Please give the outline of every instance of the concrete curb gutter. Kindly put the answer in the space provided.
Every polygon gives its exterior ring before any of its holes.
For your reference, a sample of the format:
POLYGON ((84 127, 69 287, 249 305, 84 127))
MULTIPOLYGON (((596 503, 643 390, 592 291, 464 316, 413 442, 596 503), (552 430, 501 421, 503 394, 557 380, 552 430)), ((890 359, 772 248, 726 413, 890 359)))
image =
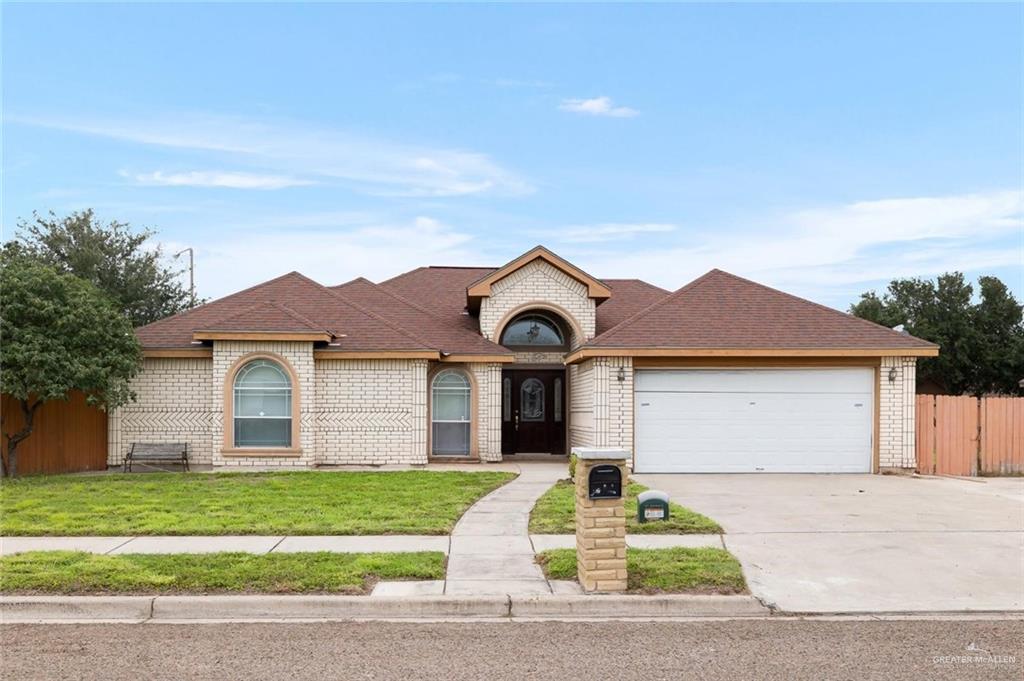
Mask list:
POLYGON ((151 596, 15 596, 0 597, 0 622, 80 620, 119 620, 144 621, 151 617, 155 598, 151 596))
POLYGON ((704 595, 676 594, 649 596, 613 595, 574 595, 543 597, 511 598, 511 616, 527 618, 555 618, 559 617, 602 618, 715 617, 741 617, 770 615, 771 611, 752 596, 704 595))
POLYGON ((460 598, 439 596, 410 598, 396 597, 338 596, 283 596, 241 595, 237 596, 168 596, 154 598, 153 619, 163 620, 212 619, 278 619, 301 618, 305 619, 394 618, 483 618, 508 617, 509 598, 502 596, 460 598))
POLYGON ((736 617, 766 616, 772 613, 751 596, 701 596, 679 595, 647 596, 496 596, 474 597, 438 596, 413 598, 317 595, 304 596, 250 595, 213 595, 209 596, 0 596, 0 622, 133 621, 243 620, 247 621, 295 619, 310 620, 380 619, 478 619, 635 618, 736 617))

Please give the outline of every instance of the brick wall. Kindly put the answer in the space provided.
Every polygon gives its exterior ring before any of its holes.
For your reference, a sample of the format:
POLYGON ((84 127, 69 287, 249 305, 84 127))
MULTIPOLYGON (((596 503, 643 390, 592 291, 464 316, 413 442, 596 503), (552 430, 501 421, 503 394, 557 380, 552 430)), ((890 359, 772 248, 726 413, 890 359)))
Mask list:
POLYGON ((427 360, 316 360, 316 402, 315 439, 316 463, 324 464, 426 464, 426 440, 427 360))
POLYGON ((587 360, 580 363, 571 365, 567 368, 569 379, 569 405, 570 409, 569 430, 569 439, 570 447, 587 446, 595 446, 594 417, 594 373, 595 360, 587 360))
POLYGON ((214 415, 214 393, 212 389, 212 359, 149 358, 144 360, 142 372, 131 382, 136 395, 136 401, 112 411, 108 418, 108 465, 118 465, 122 463, 133 442, 188 442, 191 462, 212 464, 213 456, 212 439, 214 415))
POLYGON ((574 330, 571 342, 573 348, 594 337, 596 325, 596 308, 594 300, 588 297, 588 290, 585 285, 542 260, 535 260, 493 284, 490 296, 482 299, 479 318, 481 334, 497 343, 498 325, 507 314, 520 307, 531 303, 552 304, 562 308, 571 316, 572 320, 582 331, 584 338, 580 339, 574 330))
POLYGON ((482 461, 496 462, 501 460, 502 396, 502 384, 501 363, 474 363, 467 366, 473 374, 476 386, 477 424, 477 443, 479 456, 482 461))
POLYGON ((632 453, 633 433, 633 380, 632 359, 628 357, 599 357, 594 359, 593 380, 593 414, 594 428, 593 445, 600 447, 618 447, 632 453), (619 381, 620 368, 622 372, 623 380, 619 381))
POLYGON ((912 468, 916 467, 915 432, 916 357, 882 357, 879 375, 879 467, 883 469, 888 468, 912 468), (888 374, 895 369, 895 380, 891 382, 888 374))

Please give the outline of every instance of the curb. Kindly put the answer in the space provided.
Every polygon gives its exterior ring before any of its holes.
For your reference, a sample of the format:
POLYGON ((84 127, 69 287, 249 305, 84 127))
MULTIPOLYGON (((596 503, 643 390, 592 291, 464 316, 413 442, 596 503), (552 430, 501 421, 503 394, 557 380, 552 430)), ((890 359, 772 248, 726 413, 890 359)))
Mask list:
MULTIPOLYGON (((220 619, 323 619, 378 618, 382 619, 405 618, 494 618, 507 617, 509 612, 509 598, 502 596, 470 598, 435 596, 410 598, 398 597, 338 596, 254 596, 170 596, 154 598, 153 620, 220 619)), ((3 606, 0 601, 0 613, 3 606)))
POLYGON ((337 596, 216 595, 212 596, 8 596, 0 597, 0 623, 97 620, 115 621, 260 620, 430 619, 447 618, 472 619, 501 619, 731 617, 770 616, 772 612, 751 596, 714 596, 668 595, 656 596, 588 595, 515 597, 509 596, 468 597, 440 596, 408 598, 401 597, 337 596))
POLYGON ((148 596, 102 596, 98 597, 86 596, 81 597, 67 596, 11 596, 0 598, 0 622, 80 620, 120 620, 143 621, 149 619, 152 613, 154 597, 148 596))
POLYGON ((743 617, 772 615, 771 611, 752 596, 698 595, 677 594, 673 595, 639 596, 619 595, 584 595, 511 598, 510 616, 528 618, 555 618, 560 617, 605 618, 712 617, 743 617))

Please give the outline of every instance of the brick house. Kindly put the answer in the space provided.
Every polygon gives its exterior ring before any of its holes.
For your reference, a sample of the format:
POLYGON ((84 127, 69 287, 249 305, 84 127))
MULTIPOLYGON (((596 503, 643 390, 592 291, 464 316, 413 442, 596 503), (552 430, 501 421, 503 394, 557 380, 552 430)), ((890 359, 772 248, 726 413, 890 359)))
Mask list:
POLYGON ((187 441, 195 462, 224 466, 270 465, 411 464, 454 458, 493 462, 522 453, 564 454, 572 446, 615 446, 633 452, 635 470, 651 472, 863 472, 914 467, 915 358, 938 354, 935 345, 715 269, 672 293, 636 279, 599 280, 540 246, 499 268, 423 267, 378 284, 360 279, 329 288, 294 272, 136 330, 144 348, 144 368, 133 384, 138 400, 110 414, 109 464, 117 465, 135 441, 187 441))

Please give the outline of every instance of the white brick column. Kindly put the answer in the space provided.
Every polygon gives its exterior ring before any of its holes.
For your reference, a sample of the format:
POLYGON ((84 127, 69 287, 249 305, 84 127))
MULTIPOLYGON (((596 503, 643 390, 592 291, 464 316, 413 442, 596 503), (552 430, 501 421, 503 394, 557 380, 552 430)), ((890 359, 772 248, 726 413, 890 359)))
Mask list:
POLYGON ((916 466, 915 435, 916 357, 882 357, 879 373, 879 469, 896 468, 912 469, 916 466), (889 380, 892 373, 893 380, 889 380))

